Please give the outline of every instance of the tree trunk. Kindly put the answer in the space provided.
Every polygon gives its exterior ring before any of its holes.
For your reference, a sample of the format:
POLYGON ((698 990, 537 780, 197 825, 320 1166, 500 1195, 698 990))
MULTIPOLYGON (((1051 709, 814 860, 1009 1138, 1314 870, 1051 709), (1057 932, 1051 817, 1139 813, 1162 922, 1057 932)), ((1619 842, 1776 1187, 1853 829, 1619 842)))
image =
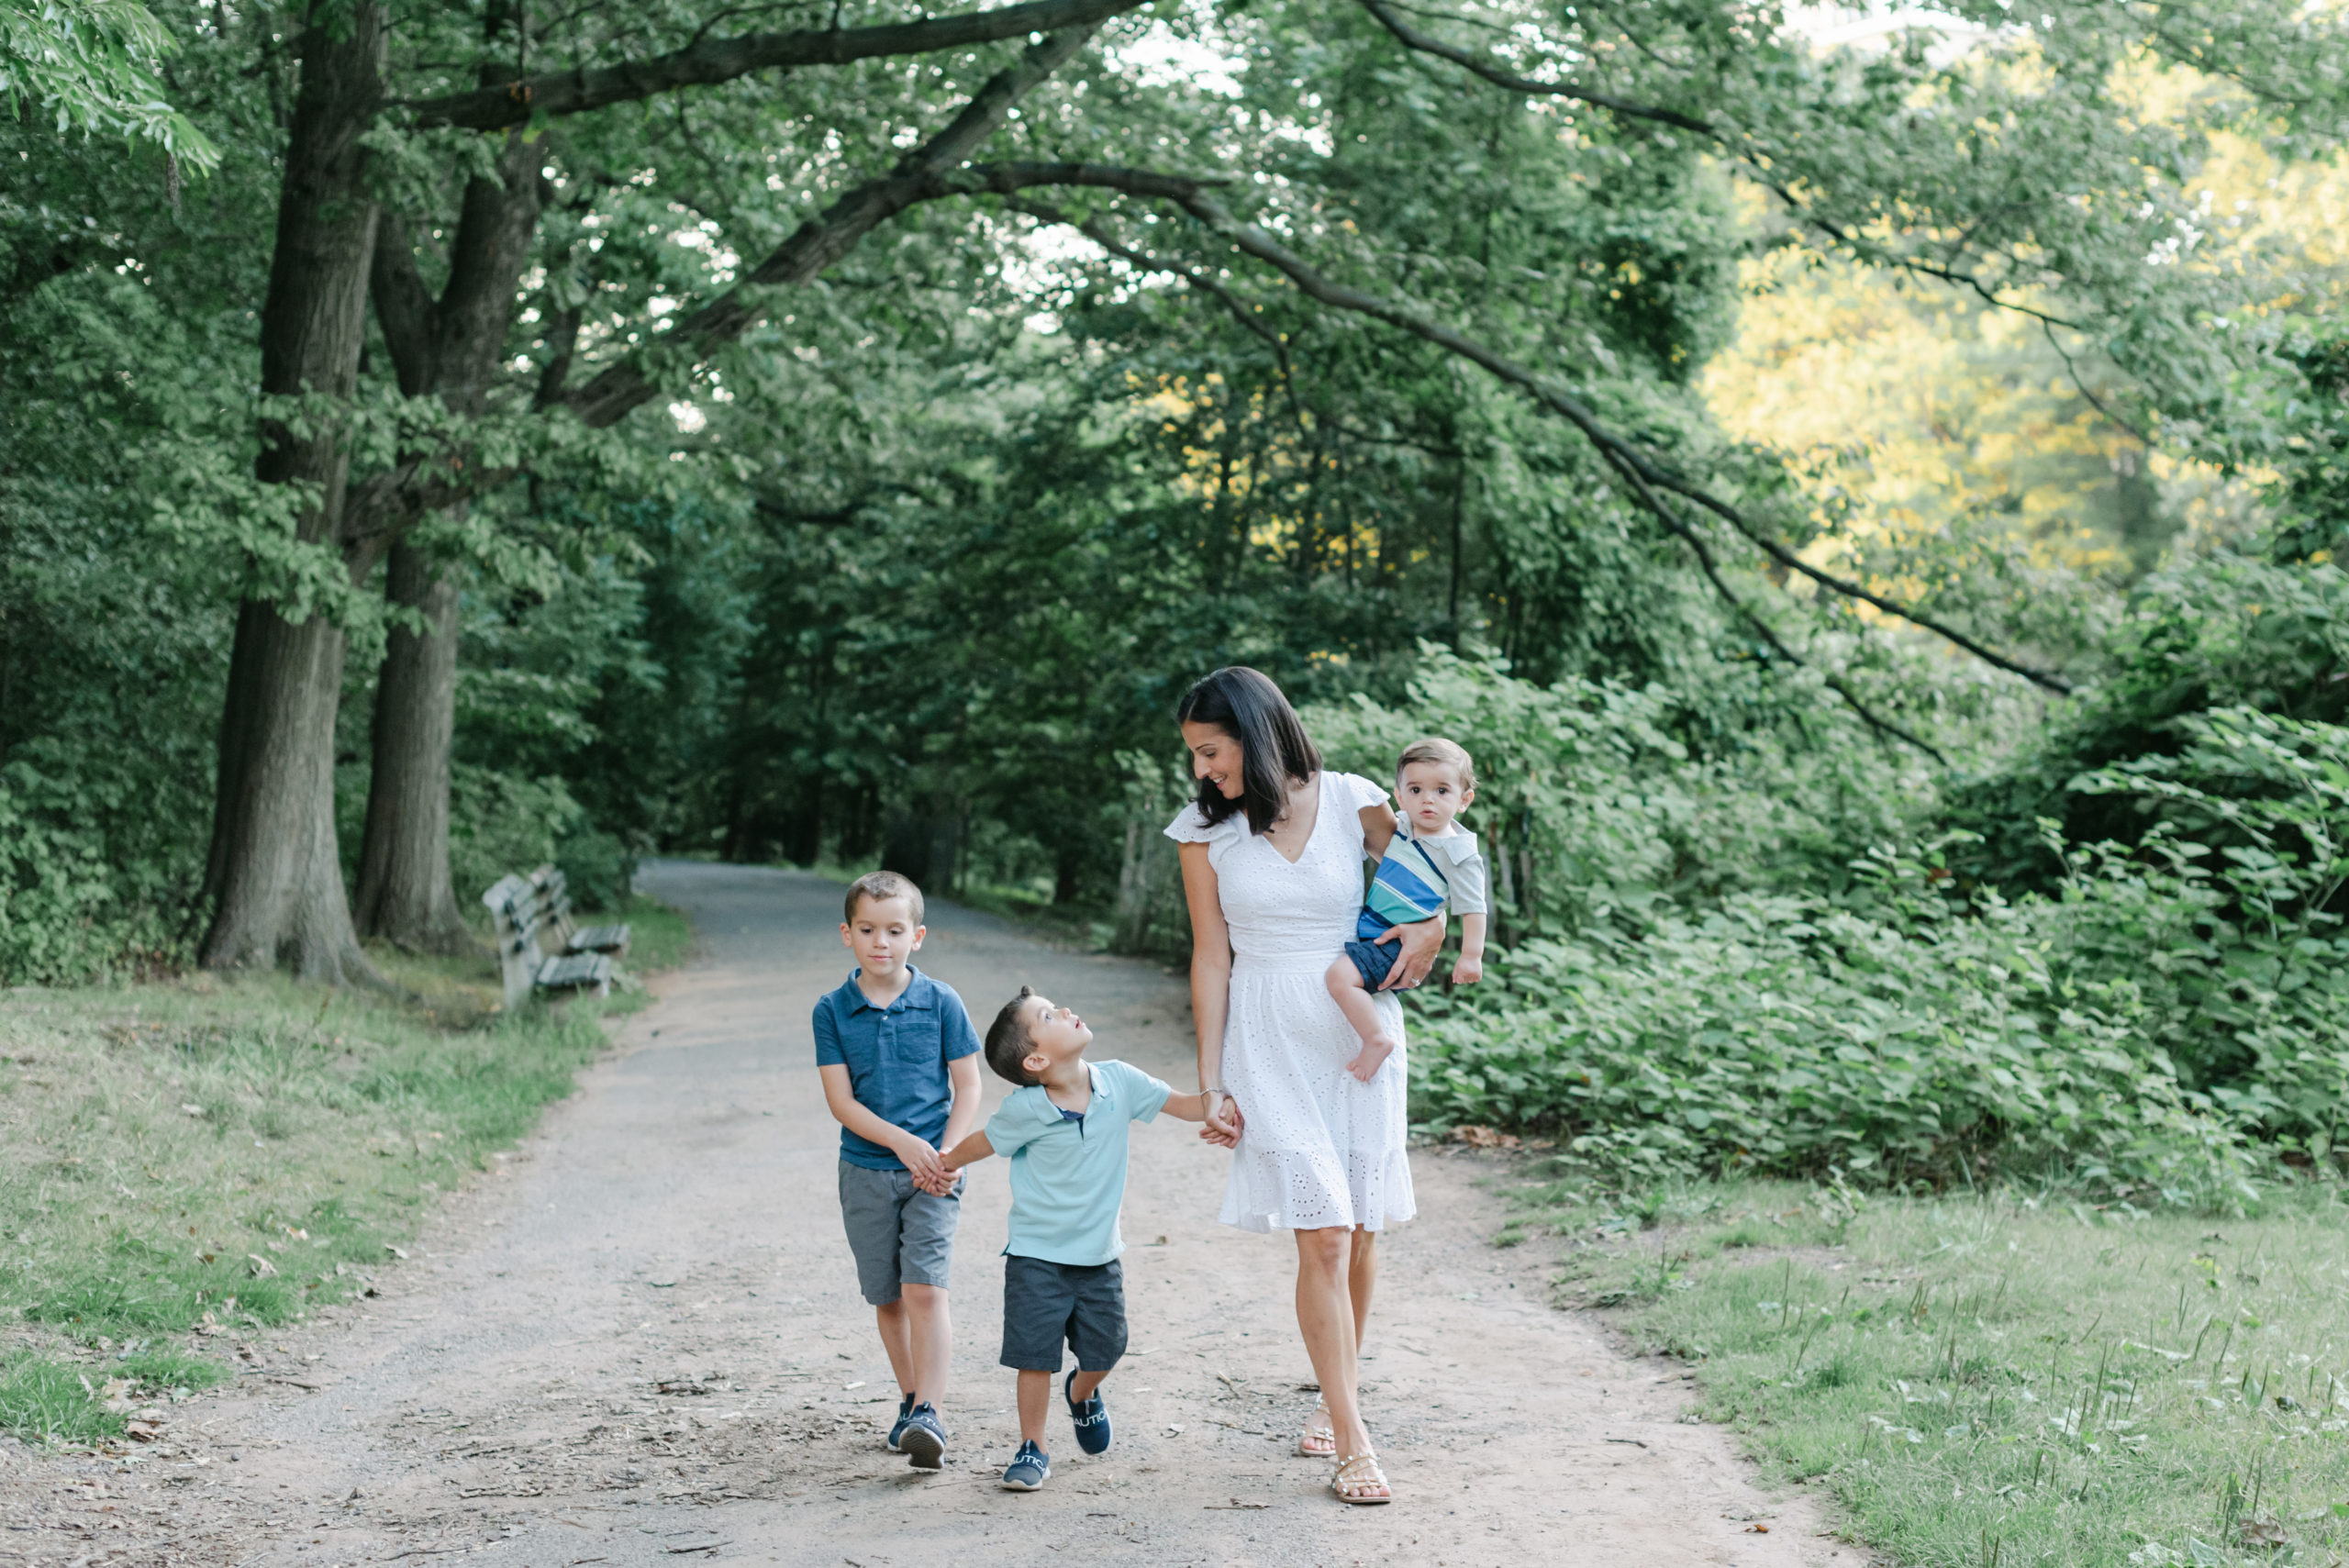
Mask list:
MULTIPOLYGON (((476 950, 456 902, 450 860, 450 771, 454 723, 458 591, 448 567, 404 543, 394 547, 384 591, 393 603, 423 612, 432 629, 423 638, 395 630, 380 668, 372 740, 371 785, 361 854, 358 929, 415 951, 457 954, 476 950)), ((518 130, 508 133, 496 176, 476 175, 467 184, 447 285, 438 303, 426 295, 400 225, 386 218, 371 261, 373 295, 405 395, 439 395, 453 413, 477 417, 484 409, 500 361, 540 206, 537 151, 518 130)))
MULTIPOLYGON (((216 905, 199 958, 210 969, 283 963, 303 977, 335 982, 378 979, 357 944, 340 866, 333 810, 333 740, 346 646, 342 630, 316 614, 296 624, 264 599, 242 602, 222 729, 210 880, 216 905)), ((257 473, 264 482, 315 485, 317 498, 295 524, 299 540, 338 549, 349 457, 331 406, 355 388, 376 210, 365 189, 363 136, 381 100, 384 12, 378 0, 332 6, 315 0, 302 37, 301 83, 287 147, 273 268, 262 321, 263 393, 327 399, 300 433, 282 420, 266 420, 257 473)), ((345 558, 356 579, 373 565, 364 553, 345 558)))
POLYGON ((394 628, 382 666, 372 731, 372 772, 359 877, 357 924, 362 935, 384 937, 415 951, 456 955, 480 951, 465 924, 454 892, 450 856, 450 762, 457 661, 457 585, 418 550, 403 543, 392 549, 384 590, 392 603, 421 612, 429 627, 424 635, 394 628))

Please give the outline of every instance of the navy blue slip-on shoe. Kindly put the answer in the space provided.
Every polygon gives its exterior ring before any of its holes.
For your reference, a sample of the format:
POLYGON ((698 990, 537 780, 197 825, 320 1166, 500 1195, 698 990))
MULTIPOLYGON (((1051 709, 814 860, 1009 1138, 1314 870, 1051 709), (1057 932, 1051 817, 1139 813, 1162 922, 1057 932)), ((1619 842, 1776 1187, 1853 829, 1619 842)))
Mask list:
POLYGON ((1039 1490, 1051 1474, 1050 1458, 1034 1441, 1024 1441, 1013 1461, 1002 1475, 1001 1485, 1006 1489, 1026 1491, 1039 1490))
POLYGON ((1111 1446, 1112 1426, 1098 1387, 1091 1396, 1080 1402, 1070 1393, 1076 1373, 1073 1370, 1063 1384, 1063 1391, 1071 1414, 1076 1440, 1082 1451, 1089 1455, 1102 1454, 1111 1446))
POLYGON ((915 1400, 915 1395, 907 1392, 902 1398, 896 1420, 888 1435, 886 1446, 891 1451, 902 1451, 901 1440, 907 1425, 915 1400))
POLYGON ((899 1440, 899 1448, 909 1456, 913 1467, 930 1470, 941 1469, 948 1438, 933 1405, 923 1403, 914 1407, 907 1415, 899 1440))

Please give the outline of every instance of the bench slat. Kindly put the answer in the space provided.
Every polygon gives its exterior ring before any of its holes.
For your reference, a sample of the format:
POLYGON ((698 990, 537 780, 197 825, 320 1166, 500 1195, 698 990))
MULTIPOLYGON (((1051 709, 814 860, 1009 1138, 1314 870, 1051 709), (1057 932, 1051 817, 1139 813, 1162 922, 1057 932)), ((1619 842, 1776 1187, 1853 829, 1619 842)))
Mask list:
POLYGON ((611 959, 601 954, 573 954, 547 959, 540 967, 535 977, 536 985, 549 989, 574 988, 590 986, 607 987, 612 973, 611 959))
POLYGON ((579 952, 624 953, 629 942, 631 929, 629 924, 620 923, 581 929, 573 935, 569 943, 569 951, 579 952))

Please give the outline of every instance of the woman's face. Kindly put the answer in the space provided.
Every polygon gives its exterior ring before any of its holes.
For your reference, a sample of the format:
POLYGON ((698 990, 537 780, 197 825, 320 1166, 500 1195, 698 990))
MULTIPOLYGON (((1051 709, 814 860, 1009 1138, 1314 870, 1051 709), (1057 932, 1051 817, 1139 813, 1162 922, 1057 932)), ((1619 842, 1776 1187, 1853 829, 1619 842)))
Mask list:
POLYGON ((1239 740, 1221 727, 1197 722, 1184 722, 1181 727, 1184 740, 1190 752, 1193 776, 1209 783, 1227 799, 1239 799, 1243 790, 1242 751, 1239 740))

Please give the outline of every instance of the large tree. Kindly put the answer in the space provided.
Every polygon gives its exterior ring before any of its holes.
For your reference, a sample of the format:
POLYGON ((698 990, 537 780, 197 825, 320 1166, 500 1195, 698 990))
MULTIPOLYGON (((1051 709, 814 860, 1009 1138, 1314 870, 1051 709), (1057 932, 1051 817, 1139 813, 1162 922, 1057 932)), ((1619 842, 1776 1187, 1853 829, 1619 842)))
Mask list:
MULTIPOLYGON (((1244 117, 1216 95, 1086 55, 1096 31, 1140 0, 1055 0, 919 19, 722 36, 732 12, 581 10, 543 34, 522 6, 392 8, 377 0, 320 0, 288 26, 299 73, 286 126, 275 256, 259 328, 265 411, 258 478, 292 495, 295 542, 353 584, 390 555, 395 628, 379 690, 361 907, 368 929, 429 946, 452 938, 444 848, 453 538, 495 559, 499 521, 563 473, 614 473, 674 441, 657 403, 711 403, 755 382, 756 332, 883 225, 924 204, 973 202, 1085 233, 1117 268, 1174 279, 1216 300, 1291 373, 1297 341, 1374 322, 1516 387, 1585 440, 1610 503, 1680 545, 1777 658, 1818 661, 1735 570, 1750 559, 1939 632, 1991 662, 2060 689, 2061 678, 1995 648, 1993 636, 1824 569, 1802 552, 1803 517, 1765 467, 1711 445, 1672 384, 1670 341, 1659 374, 1620 373, 1585 325, 1594 297, 1627 311, 1702 284, 1656 269, 1674 247, 1620 231, 1500 265, 1491 227, 1518 227, 1551 193, 1466 174, 1490 223, 1419 248, 1446 181, 1431 152, 1470 170, 1514 137, 1565 148, 1565 183, 1647 183, 1666 212, 1722 169, 1771 194, 1784 238, 2037 317, 2136 375, 2136 415, 2193 413, 2227 362, 2168 274, 2144 264, 2192 214, 2181 187, 2206 125, 2137 114, 2129 66, 2146 52, 2233 74, 2253 108, 2313 126, 2337 93, 2252 28, 2201 29, 2174 7, 2057 13, 1950 62, 1916 42, 1868 56, 1820 54, 1787 34, 1775 7, 1686 0, 1552 12, 1503 5, 1438 17, 1383 3, 1288 5, 1186 22, 1244 72, 1244 117), (371 398, 369 297, 405 412, 371 398), (443 543, 428 552, 406 537, 437 517, 443 543)), ((322 978, 363 972, 333 840, 332 738, 344 643, 340 622, 260 575, 240 609, 221 738, 206 963, 282 962, 322 978)), ((1884 735, 1925 742, 1847 670, 1823 666, 1820 678, 1884 735)), ((1449 515, 1459 538, 1468 485, 1455 462, 1449 515)), ((1007 230, 978 224, 965 242, 998 248, 1007 230)))

